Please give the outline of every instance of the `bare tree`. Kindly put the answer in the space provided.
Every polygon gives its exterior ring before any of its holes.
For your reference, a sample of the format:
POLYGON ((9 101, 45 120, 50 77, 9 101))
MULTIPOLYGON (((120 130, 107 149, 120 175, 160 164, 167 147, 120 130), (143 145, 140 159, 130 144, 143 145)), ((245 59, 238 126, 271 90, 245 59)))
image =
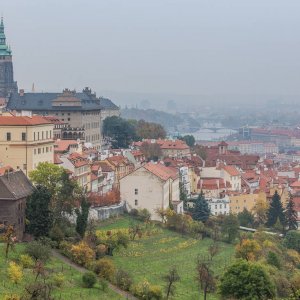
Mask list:
POLYGON ((170 296, 174 295, 175 291, 175 283, 179 281, 180 280, 180 276, 178 274, 177 269, 174 265, 169 271, 169 272, 167 275, 163 276, 163 280, 166 281, 167 285, 166 286, 166 299, 169 299, 170 296))
POLYGON ((203 299, 206 300, 207 294, 207 293, 212 292, 215 290, 216 286, 215 279, 212 271, 210 268, 210 262, 209 262, 202 258, 198 257, 196 269, 197 273, 196 279, 199 285, 199 288, 203 291, 204 297, 203 299))
POLYGON ((211 262, 212 261, 214 256, 215 256, 219 253, 220 249, 219 245, 215 240, 209 247, 208 249, 210 257, 211 262))

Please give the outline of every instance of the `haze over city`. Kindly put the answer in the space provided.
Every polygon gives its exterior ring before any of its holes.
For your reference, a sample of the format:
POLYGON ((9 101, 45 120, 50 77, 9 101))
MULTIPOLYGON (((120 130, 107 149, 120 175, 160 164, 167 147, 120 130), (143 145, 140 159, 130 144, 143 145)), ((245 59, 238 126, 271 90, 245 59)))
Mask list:
POLYGON ((34 83, 37 91, 57 91, 67 87, 79 90, 88 85, 100 95, 112 97, 119 105, 134 104, 144 99, 152 101, 166 101, 174 98, 178 104, 183 97, 193 103, 202 100, 227 101, 234 100, 239 101, 281 99, 297 99, 300 92, 299 78, 300 60, 300 37, 298 33, 300 1, 257 0, 245 1, 229 0, 225 1, 181 0, 163 1, 159 0, 145 1, 133 0, 87 1, 71 0, 37 1, 33 0, 21 1, 1 0, 1 10, 5 21, 6 33, 14 55, 15 74, 19 87, 29 91, 34 83))

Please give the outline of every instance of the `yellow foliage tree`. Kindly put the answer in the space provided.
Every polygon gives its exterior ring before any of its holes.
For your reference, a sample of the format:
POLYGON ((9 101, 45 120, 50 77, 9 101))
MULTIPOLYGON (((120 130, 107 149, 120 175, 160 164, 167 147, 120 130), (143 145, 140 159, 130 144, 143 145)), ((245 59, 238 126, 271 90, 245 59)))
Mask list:
POLYGON ((254 240, 245 239, 241 241, 241 243, 236 246, 236 257, 244 259, 248 261, 252 261, 258 258, 258 257, 262 250, 259 244, 254 240))
POLYGON ((75 262, 81 265, 86 266, 90 264, 95 257, 95 253, 94 250, 89 247, 88 244, 83 241, 79 243, 71 246, 71 251, 70 249, 74 262, 75 262))
POLYGON ((23 274, 21 266, 20 266, 14 262, 10 262, 7 271, 8 271, 8 275, 10 279, 13 283, 17 284, 22 280, 23 274))
POLYGON ((252 211, 255 217, 256 222, 260 225, 262 225, 266 223, 267 219, 267 214, 269 206, 266 200, 263 196, 264 195, 259 195, 259 196, 254 207, 253 207, 252 211))

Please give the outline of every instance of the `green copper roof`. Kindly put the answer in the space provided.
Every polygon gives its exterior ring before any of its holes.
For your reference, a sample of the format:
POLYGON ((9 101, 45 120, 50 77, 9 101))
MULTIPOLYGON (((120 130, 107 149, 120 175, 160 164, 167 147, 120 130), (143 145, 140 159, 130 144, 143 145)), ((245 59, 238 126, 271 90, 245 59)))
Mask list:
POLYGON ((6 44, 6 37, 4 31, 4 26, 3 17, 1 18, 0 29, 0 55, 3 56, 11 56, 11 51, 10 47, 6 44))

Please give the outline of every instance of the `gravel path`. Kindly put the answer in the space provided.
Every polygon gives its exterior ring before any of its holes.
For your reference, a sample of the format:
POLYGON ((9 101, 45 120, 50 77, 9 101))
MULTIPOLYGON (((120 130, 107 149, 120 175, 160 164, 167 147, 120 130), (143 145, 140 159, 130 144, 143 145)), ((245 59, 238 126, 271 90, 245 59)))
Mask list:
MULTIPOLYGON (((72 267, 82 273, 89 271, 89 270, 81 266, 80 266, 73 262, 68 258, 61 254, 56 250, 53 249, 52 251, 52 255, 62 261, 66 264, 72 267)), ((126 299, 134 300, 138 300, 138 299, 129 293, 122 290, 115 286, 110 283, 108 283, 109 288, 126 299)))

